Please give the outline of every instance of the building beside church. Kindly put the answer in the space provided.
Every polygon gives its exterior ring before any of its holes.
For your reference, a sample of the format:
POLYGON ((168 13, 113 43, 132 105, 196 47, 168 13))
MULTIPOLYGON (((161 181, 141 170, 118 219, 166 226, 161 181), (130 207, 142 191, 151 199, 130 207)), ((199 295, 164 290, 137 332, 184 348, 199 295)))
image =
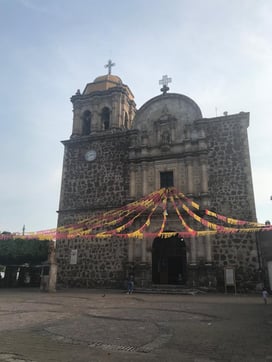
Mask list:
MULTIPOLYGON (((243 220, 256 221, 247 131, 249 124, 249 113, 243 112, 236 114, 210 118, 204 118, 198 105, 190 98, 184 95, 168 92, 167 77, 163 78, 162 93, 149 100, 137 110, 132 91, 119 77, 111 74, 112 63, 109 62, 109 73, 87 84, 83 92, 78 91, 71 98, 73 106, 73 125, 70 139, 63 141, 64 149, 63 171, 59 209, 58 226, 74 224, 95 214, 125 205, 163 187, 174 187, 199 204, 203 210, 208 208, 224 215, 243 220)), ((211 286, 220 287, 224 282, 224 267, 234 267, 237 284, 254 284, 257 275, 258 261, 255 238, 253 234, 212 235, 214 236, 193 237, 183 240, 177 237, 149 239, 127 239, 115 237, 101 239, 80 238, 57 240, 58 282, 65 285, 82 287, 103 286, 121 287, 130 273, 134 274, 136 286, 149 286, 153 284, 183 284, 189 286, 211 286)), ((180 232, 180 221, 173 217, 169 208, 167 230, 180 232)), ((161 218, 155 214, 150 226, 150 231, 157 232, 161 218)))

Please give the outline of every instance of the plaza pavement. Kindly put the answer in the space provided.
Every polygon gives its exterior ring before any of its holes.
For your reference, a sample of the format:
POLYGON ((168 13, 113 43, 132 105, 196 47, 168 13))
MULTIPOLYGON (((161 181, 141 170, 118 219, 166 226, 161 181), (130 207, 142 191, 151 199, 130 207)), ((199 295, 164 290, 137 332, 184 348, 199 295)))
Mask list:
POLYGON ((42 293, 37 289, 0 289, 0 362, 42 362, 55 361, 59 362, 134 361, 190 361, 197 362, 220 361, 272 361, 272 296, 268 305, 264 305, 260 295, 232 295, 214 294, 198 295, 136 294, 128 295, 124 291, 112 290, 85 290, 69 289, 52 293, 42 293))

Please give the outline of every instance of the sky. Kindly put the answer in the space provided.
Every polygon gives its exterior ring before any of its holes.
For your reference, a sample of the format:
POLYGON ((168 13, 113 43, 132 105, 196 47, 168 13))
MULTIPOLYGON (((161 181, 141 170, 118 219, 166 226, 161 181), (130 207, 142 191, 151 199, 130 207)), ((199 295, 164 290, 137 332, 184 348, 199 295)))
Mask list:
POLYGON ((85 85, 107 72, 104 66, 110 58, 117 64, 111 71, 132 89, 138 108, 151 98, 160 94, 159 79, 166 74, 171 77, 170 92, 185 94, 194 100, 201 108, 203 117, 213 117, 226 111, 230 114, 250 111, 249 143, 257 217, 259 222, 272 221, 272 169, 271 165, 272 145, 271 95, 272 91, 272 2, 267 0, 105 0, 0 0, 0 82, 0 165, 1 169, 0 186, 0 231, 21 232, 24 224, 27 231, 37 231, 56 227, 62 169, 63 151, 62 140, 69 139, 72 129, 72 105, 69 98, 79 89, 83 91, 85 85))

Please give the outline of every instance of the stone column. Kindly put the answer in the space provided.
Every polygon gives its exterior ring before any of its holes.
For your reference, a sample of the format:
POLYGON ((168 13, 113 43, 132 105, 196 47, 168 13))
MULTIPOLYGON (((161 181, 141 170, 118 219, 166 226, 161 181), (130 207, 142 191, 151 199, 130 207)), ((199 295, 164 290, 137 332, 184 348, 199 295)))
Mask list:
POLYGON ((142 187, 143 195, 147 195, 148 193, 148 183, 147 174, 148 168, 146 164, 144 163, 142 166, 142 184, 143 182, 142 187))
POLYGON ((101 115, 99 113, 98 109, 98 105, 97 104, 93 105, 93 106, 91 122, 91 132, 97 131, 101 130, 102 126, 101 121, 101 115))
POLYGON ((152 248, 153 240, 147 239, 147 245, 146 260, 147 263, 151 263, 152 261, 152 248))
POLYGON ((193 194, 193 168, 192 159, 191 157, 186 159, 187 173, 187 193, 189 194, 193 194))
POLYGON ((124 118, 125 110, 124 112, 125 104, 125 98, 123 94, 122 94, 119 101, 119 127, 124 127, 124 118))
POLYGON ((50 292, 56 292, 57 273, 57 264, 55 263, 53 264, 51 264, 50 267, 49 279, 48 290, 50 292))
POLYGON ((56 292, 57 271, 56 254, 56 241, 52 240, 49 245, 49 263, 50 267, 49 274, 48 291, 51 292, 56 292))
POLYGON ((82 132, 82 128, 81 121, 82 121, 80 115, 80 110, 78 109, 73 109, 73 125, 72 136, 80 136, 82 132))
POLYGON ((134 252, 134 241, 133 239, 129 239, 128 242, 128 262, 133 262, 134 252))
POLYGON ((135 194, 136 198, 140 198, 142 195, 142 170, 141 165, 135 165, 135 194))
POLYGON ((129 109, 129 117, 128 128, 131 128, 132 121, 134 118, 134 114, 132 106, 130 104, 129 109))
POLYGON ((146 261, 146 239, 143 239, 142 242, 142 252, 141 259, 142 263, 145 263, 146 261))
POLYGON ((198 237, 197 242, 197 256, 198 260, 205 260, 206 256, 205 241, 203 236, 199 236, 201 237, 198 237))
POLYGON ((201 158, 200 160, 201 166, 201 193, 208 193, 208 173, 207 162, 205 158, 201 158))
POLYGON ((195 237, 193 237, 190 239, 191 251, 191 259, 190 264, 192 265, 196 265, 196 241, 195 237))
POLYGON ((135 198, 136 196, 136 186, 135 182, 136 174, 135 166, 133 165, 131 165, 130 168, 130 196, 131 198, 135 198))
POLYGON ((119 128, 120 126, 120 122, 121 116, 120 112, 121 106, 121 97, 116 95, 116 96, 113 97, 112 106, 111 123, 111 128, 119 128))
POLYGON ((212 249, 210 237, 208 234, 206 237, 205 235, 205 239, 206 253, 206 264, 211 264, 212 262, 212 249))
POLYGON ((118 99, 115 95, 112 99, 112 105, 110 123, 110 128, 113 128, 111 129, 118 127, 118 118, 119 108, 118 99))

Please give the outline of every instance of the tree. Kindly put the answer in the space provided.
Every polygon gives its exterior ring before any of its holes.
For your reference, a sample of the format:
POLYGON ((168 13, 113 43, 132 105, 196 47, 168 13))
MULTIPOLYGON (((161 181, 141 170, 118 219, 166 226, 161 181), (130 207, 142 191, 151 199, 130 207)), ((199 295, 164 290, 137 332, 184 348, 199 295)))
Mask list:
POLYGON ((48 259, 48 250, 49 242, 48 240, 26 239, 6 239, 0 240, 0 251, 1 249, 0 258, 0 264, 5 265, 11 265, 13 264, 18 265, 26 263, 31 264, 38 264, 48 259))

